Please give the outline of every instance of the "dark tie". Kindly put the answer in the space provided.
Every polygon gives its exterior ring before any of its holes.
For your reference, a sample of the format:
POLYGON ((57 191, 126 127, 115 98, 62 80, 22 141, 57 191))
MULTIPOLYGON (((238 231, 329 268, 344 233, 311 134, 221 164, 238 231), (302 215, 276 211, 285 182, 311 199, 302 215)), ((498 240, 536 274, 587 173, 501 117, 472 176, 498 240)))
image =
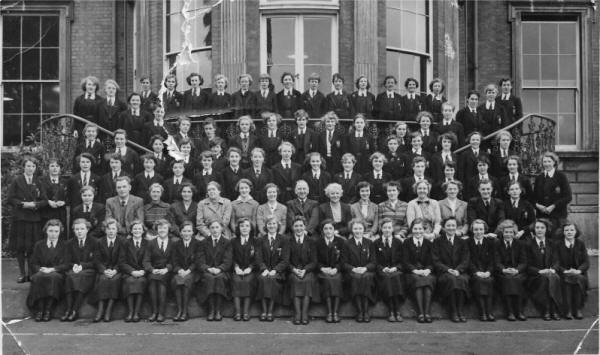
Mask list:
POLYGON ((213 248, 215 248, 217 243, 216 244, 216 240, 213 238, 212 240, 213 248))
POLYGON ((114 243, 113 245, 113 243, 115 242, 111 241, 110 241, 108 246, 109 248, 113 248, 114 243))
POLYGON ((332 143, 331 142, 332 138, 332 134, 331 131, 328 131, 327 134, 327 138, 328 142, 332 143))
POLYGON ((451 160, 449 160, 449 155, 447 155, 449 154, 445 155, 444 162, 447 163, 451 160))
POLYGON ((422 244, 423 243, 419 240, 418 242, 417 240, 417 248, 420 249, 422 244))
POLYGON ((135 244, 136 249, 140 250, 139 249, 140 247, 140 242, 138 241, 136 241, 135 244))
POLYGON ((357 245, 359 249, 362 247, 362 243, 360 240, 357 245))
POLYGON ((269 248, 272 249, 273 247, 273 238, 269 238, 269 248))
POLYGON ((122 207, 125 207, 126 203, 126 201, 121 200, 120 203, 122 207))
POLYGON ((54 249, 56 245, 55 244, 54 242, 51 242, 51 249, 54 249))
POLYGON ((540 249, 542 254, 546 253, 545 252, 545 245, 544 241, 541 241, 540 244, 540 249))
POLYGON ((84 244, 83 245, 83 240, 79 240, 79 247, 82 248, 83 248, 84 244))
POLYGON ((161 247, 160 247, 162 252, 164 253, 165 251, 165 242, 163 241, 161 241, 161 247))
POLYGON ((304 206, 305 202, 302 200, 300 200, 300 202, 301 210, 304 211, 304 206))

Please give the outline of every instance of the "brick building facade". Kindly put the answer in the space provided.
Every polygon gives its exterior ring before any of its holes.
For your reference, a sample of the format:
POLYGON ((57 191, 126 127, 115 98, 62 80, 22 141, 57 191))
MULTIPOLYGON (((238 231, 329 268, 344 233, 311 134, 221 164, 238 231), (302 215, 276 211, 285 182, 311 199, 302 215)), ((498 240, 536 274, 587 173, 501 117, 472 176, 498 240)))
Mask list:
MULTIPOLYGON (((401 85, 406 77, 413 76, 420 80, 423 92, 431 78, 439 77, 446 81, 448 101, 462 107, 466 91, 480 89, 502 77, 512 77, 515 82, 515 95, 531 99, 525 103, 527 113, 540 113, 558 118, 557 150, 573 187, 573 199, 570 209, 572 218, 582 226, 589 243, 598 248, 598 149, 600 81, 599 14, 594 1, 554 1, 376 0, 361 1, 341 0, 223 0, 189 0, 194 17, 191 21, 192 53, 197 62, 176 68, 181 90, 186 89, 184 78, 188 72, 200 71, 209 87, 215 74, 223 73, 230 78, 229 91, 237 90, 237 75, 248 72, 256 79, 260 73, 269 71, 277 83, 280 70, 288 69, 298 74, 297 86, 303 88, 307 76, 313 71, 322 72, 321 90, 328 92, 331 72, 340 72, 346 79, 346 90, 354 91, 354 79, 363 74, 369 78, 373 92, 382 91, 381 82, 386 74, 397 75, 401 85)), ((73 99, 80 94, 80 79, 94 74, 102 81, 113 77, 120 85, 122 99, 137 88, 140 75, 151 75, 154 89, 158 90, 162 76, 174 62, 183 38, 180 28, 182 0, 103 0, 28 0, 2 5, 3 57, 4 68, 2 78, 4 96, 14 98, 3 105, 3 148, 7 149, 24 141, 24 137, 45 117, 60 112, 71 112, 73 99), (27 67, 47 62, 52 75, 32 75, 27 67), (55 35, 57 43, 45 43, 55 35)))

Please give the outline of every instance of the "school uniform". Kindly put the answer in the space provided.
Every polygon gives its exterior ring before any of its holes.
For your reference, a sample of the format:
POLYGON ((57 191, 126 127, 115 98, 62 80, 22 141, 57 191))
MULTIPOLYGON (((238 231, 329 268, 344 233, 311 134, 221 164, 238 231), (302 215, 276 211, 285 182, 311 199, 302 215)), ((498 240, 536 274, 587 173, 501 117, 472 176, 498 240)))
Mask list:
POLYGON ((167 238, 164 241, 159 238, 155 238, 147 243, 147 244, 142 263, 147 275, 147 280, 159 282, 164 286, 168 286, 172 276, 173 267, 172 262, 174 250, 174 242, 167 238), (153 273, 153 269, 163 269, 165 268, 169 271, 163 275, 153 273))
POLYGON ((98 240, 98 248, 96 256, 96 266, 97 276, 94 293, 90 299, 90 303, 112 299, 117 299, 119 298, 122 285, 122 274, 118 272, 111 278, 106 277, 103 272, 107 269, 113 269, 119 271, 120 258, 120 254, 124 251, 125 246, 125 240, 118 237, 117 236, 111 244, 106 236, 98 240))
POLYGON ((257 244, 258 240, 248 237, 242 246, 242 239, 239 235, 237 238, 231 240, 232 250, 232 262, 233 266, 237 266, 243 270, 249 268, 253 271, 245 275, 238 275, 232 271, 231 284, 232 297, 250 297, 251 299, 255 296, 257 281, 256 275, 259 265, 258 245, 257 244))
POLYGON ((290 141, 296 149, 293 160, 302 166, 304 166, 306 159, 307 154, 314 151, 316 147, 315 141, 318 134, 310 128, 308 127, 301 131, 297 128, 293 130, 290 137, 290 141))
POLYGON ((127 133, 127 138, 131 141, 140 144, 138 145, 146 146, 148 143, 146 139, 144 130, 145 124, 153 121, 153 115, 150 113, 145 111, 140 108, 136 111, 132 109, 129 109, 120 113, 119 117, 119 121, 123 123, 123 128, 127 133))
POLYGON ((165 179, 173 176, 173 173, 171 168, 170 167, 171 159, 167 154, 161 153, 153 153, 153 154, 156 159, 156 165, 154 169, 155 172, 161 175, 165 179))
POLYGON ((529 177, 519 173, 516 178, 507 173, 506 175, 502 176, 499 180, 501 195, 505 200, 510 198, 509 191, 510 184, 514 181, 518 182, 521 186, 522 193, 520 197, 526 200, 533 204, 535 202, 532 185, 529 177))
POLYGON ((169 211, 173 217, 175 223, 178 228, 181 226, 184 221, 189 221, 193 223, 194 227, 193 229, 196 230, 195 226, 197 214, 197 203, 192 200, 187 210, 182 200, 178 200, 173 202, 170 207, 169 211))
POLYGON ((218 156, 214 156, 213 158, 213 162, 212 166, 216 171, 221 172, 227 167, 229 166, 229 162, 228 161, 224 156, 220 155, 218 156))
MULTIPOLYGON (((469 266, 468 271, 471 277, 470 282, 471 291, 474 297, 488 296, 493 298, 494 292, 495 259, 496 251, 497 239, 487 238, 483 237, 481 241, 477 241, 473 238, 469 238, 467 242, 469 249, 469 266), (486 278, 482 278, 476 275, 477 272, 490 272, 490 277, 486 278)), ((489 310, 490 314, 493 310, 489 310)))
POLYGON ((239 133, 233 137, 229 141, 229 147, 238 147, 241 151, 241 156, 240 165, 242 168, 246 168, 250 167, 251 163, 251 152, 255 147, 259 146, 259 140, 254 133, 239 133), (241 136, 244 135, 244 137, 241 136))
POLYGON ((334 130, 332 134, 327 130, 323 130, 316 137, 314 150, 320 153, 322 158, 324 158, 326 163, 326 167, 328 171, 333 173, 341 171, 341 158, 345 151, 344 140, 343 134, 338 130, 334 130))
POLYGON ((555 247, 556 253, 558 260, 558 272, 561 277, 561 281, 565 303, 566 313, 571 312, 571 306, 577 310, 583 307, 586 298, 586 294, 589 287, 587 272, 589 268, 589 259, 585 243, 579 239, 575 239, 573 244, 567 246, 565 240, 557 240, 555 247), (581 270, 581 274, 575 274, 565 273, 563 272, 572 268, 581 270), (574 298, 570 297, 566 292, 570 293, 574 287, 577 290, 574 298))
POLYGON ((363 179, 359 173, 352 171, 348 173, 344 171, 338 173, 333 176, 333 182, 337 183, 341 185, 344 192, 341 198, 341 202, 351 204, 358 200, 359 196, 358 195, 357 186, 360 181, 363 181, 363 179))
POLYGON ((229 287, 230 271, 232 264, 232 249, 231 242, 222 236, 215 240, 212 236, 205 239, 197 249, 196 262, 196 267, 200 273, 200 282, 197 288, 197 299, 199 303, 203 303, 211 294, 217 294, 228 299, 230 295, 229 287), (216 275, 212 274, 206 270, 211 267, 218 268, 222 272, 216 275))
POLYGON ((309 191, 308 198, 316 201, 321 203, 327 201, 328 199, 324 192, 324 190, 327 186, 332 180, 331 176, 327 171, 321 170, 317 177, 311 169, 302 175, 302 179, 306 181, 309 186, 309 191))
POLYGON ((116 174, 112 171, 108 172, 101 177, 98 186, 98 197, 99 201, 105 201, 109 198, 117 195, 116 184, 116 178, 121 177, 128 176, 131 180, 131 175, 127 173, 123 170, 121 170, 116 174))
POLYGON ((467 212, 469 226, 475 219, 483 219, 488 225, 489 231, 493 232, 499 223, 505 219, 504 204, 501 199, 493 198, 490 199, 486 206, 482 198, 480 197, 475 197, 468 200, 467 212))
POLYGON ((257 239, 256 246, 257 244, 258 257, 257 261, 258 267, 258 283, 256 295, 256 300, 270 299, 281 302, 283 285, 286 279, 286 272, 288 268, 289 260, 289 249, 282 235, 277 234, 273 237, 267 236, 257 239), (266 270, 276 270, 275 276, 263 276, 262 273, 266 270))
POLYGON ((196 175, 194 181, 194 185, 197 189, 197 199, 200 200, 207 198, 207 184, 210 182, 217 182, 221 187, 223 183, 222 181, 222 177, 219 171, 213 168, 209 172, 204 169, 200 169, 196 175))
POLYGON ((403 121, 411 121, 415 122, 417 117, 418 113, 424 110, 425 106, 424 100, 422 96, 418 93, 407 93, 406 95, 401 97, 401 103, 403 111, 403 121))
POLYGON ((55 180, 46 174, 45 176, 40 177, 39 181, 42 189, 44 190, 49 201, 61 201, 65 202, 65 205, 61 207, 53 208, 48 205, 42 209, 42 220, 45 222, 51 219, 59 219, 62 223, 64 227, 67 227, 67 223, 66 219, 67 215, 66 207, 67 195, 67 179, 61 176, 60 176, 55 180))
POLYGON ((478 150, 476 155, 472 148, 468 148, 459 154, 458 161, 458 171, 460 175, 457 175, 458 179, 463 183, 463 186, 469 186, 471 179, 478 174, 477 165, 477 159, 480 155, 490 157, 481 147, 478 150))
POLYGON ((350 95, 346 92, 342 90, 341 92, 334 91, 326 95, 327 107, 327 112, 331 111, 335 112, 338 118, 342 119, 346 119, 351 118, 352 112, 350 101, 350 95))
POLYGON ((365 238, 361 238, 360 244, 355 238, 351 238, 345 241, 342 253, 342 265, 345 275, 345 279, 349 286, 350 295, 353 299, 356 296, 363 296, 373 303, 375 302, 376 293, 375 284, 376 258, 375 248, 370 240, 365 238), (358 274, 351 272, 354 267, 364 267, 368 270, 362 274, 358 274))
POLYGON ((276 94, 276 106, 280 115, 284 118, 293 118, 296 111, 301 108, 302 101, 301 100, 301 93, 294 89, 289 90, 284 89, 276 94))
POLYGON ((386 149, 385 155, 388 161, 384 166, 383 170, 391 174, 392 180, 400 180, 406 176, 409 173, 411 164, 408 162, 408 158, 405 154, 400 151, 399 147, 395 154, 393 154, 386 149))
POLYGON ((251 194, 254 199, 260 204, 267 202, 266 193, 264 187, 269 183, 274 183, 273 175, 270 169, 264 164, 258 171, 252 166, 242 171, 242 177, 247 179, 252 182, 252 189, 251 194))
POLYGON ((277 105, 277 95, 272 90, 268 90, 264 94, 261 89, 255 92, 256 102, 256 115, 259 116, 264 112, 279 112, 277 105))
POLYGON ((371 191, 370 200, 377 204, 387 200, 387 192, 384 187, 386 183, 392 180, 392 175, 384 171, 377 173, 373 170, 363 176, 363 181, 367 181, 371 186, 371 191))
POLYGON ((209 105, 208 104, 209 99, 206 91, 199 87, 197 88, 191 88, 187 90, 183 93, 183 109, 187 111, 190 110, 196 110, 207 109, 209 105))
POLYGON ((317 201, 306 198, 303 202, 298 197, 290 200, 286 202, 287 211, 286 222, 287 230, 292 231, 293 229, 293 221, 295 216, 302 216, 307 220, 306 230, 312 237, 316 237, 318 234, 317 230, 319 226, 318 209, 319 204, 317 201))
POLYGON ((243 94, 241 90, 238 90, 231 95, 231 99, 232 105, 235 109, 234 112, 234 117, 240 117, 244 115, 249 115, 254 117, 256 113, 257 99, 255 93, 250 91, 245 91, 243 94))
POLYGON ((504 205, 505 218, 512 220, 517 224, 519 230, 524 230, 526 234, 530 231, 529 228, 530 225, 535 222, 536 216, 534 207, 526 199, 520 198, 515 201, 511 199, 505 200, 504 205))
POLYGON ((519 119, 523 116, 523 109, 521 99, 511 94, 507 94, 501 93, 496 98, 496 104, 502 106, 505 112, 507 124, 511 124, 519 119))
MULTIPOLYGON (((439 124, 434 127, 439 137, 440 136, 445 133, 453 133, 457 136, 457 141, 456 146, 453 146, 452 149, 456 149, 465 145, 465 132, 464 128, 462 124, 456 120, 451 120, 448 122, 440 118, 439 124)), ((438 144, 438 150, 441 150, 441 146, 438 144)))
MULTIPOLYGON (((73 114, 107 129, 111 129, 106 124, 104 117, 101 113, 101 108, 105 99, 97 94, 90 98, 86 92, 75 99, 73 109, 73 114)), ((75 130, 81 133, 84 126, 84 122, 74 121, 74 130, 75 130)))
POLYGON ((209 94, 209 106, 213 109, 226 109, 232 107, 232 103, 231 94, 224 92, 221 93, 216 91, 213 91, 213 92, 209 94))
POLYGON ((265 127, 264 132, 259 138, 257 144, 260 147, 265 151, 265 159, 264 164, 269 167, 275 164, 279 160, 281 159, 278 152, 278 148, 281 143, 284 139, 283 133, 281 129, 277 129, 274 133, 269 129, 265 127))
POLYGON ((394 226, 394 233, 406 234, 408 227, 406 218, 406 214, 408 205, 407 203, 401 200, 396 201, 395 206, 389 199, 378 204, 378 220, 380 221, 384 218, 388 218, 392 219, 394 226))
POLYGON ((100 108, 100 114, 104 118, 102 119, 106 126, 104 127, 113 132, 117 129, 124 129, 124 121, 120 120, 120 115, 122 112, 127 110, 127 103, 123 101, 117 97, 109 98, 107 97, 103 99, 100 108))
POLYGON ((318 266, 316 250, 313 242, 309 240, 306 236, 302 238, 300 243, 296 236, 292 235, 288 244, 289 250, 288 278, 289 300, 292 301, 296 297, 309 297, 316 302, 320 302, 320 295, 318 285, 318 281, 315 275, 318 266), (292 272, 293 268, 301 269, 306 271, 304 277, 300 278, 292 272))
MULTIPOLYGON (((121 148, 121 158, 123 162, 122 165, 122 170, 130 176, 134 176, 142 170, 139 155, 132 149, 128 147, 123 147, 125 148, 121 148)), ((111 155, 115 154, 117 150, 114 148, 108 153, 111 155)), ((105 171, 110 172, 109 164, 107 160, 106 165, 107 167, 105 171)))
POLYGON ((165 141, 169 135, 169 131, 167 127, 167 123, 163 121, 162 125, 158 122, 153 119, 149 121, 145 122, 142 131, 142 143, 139 144, 148 148, 150 143, 150 138, 156 135, 161 136, 165 141))
POLYGON ((191 155, 187 157, 183 159, 182 159, 184 163, 184 171, 183 176, 187 178, 192 181, 193 181, 196 176, 201 164, 194 156, 193 154, 189 154, 191 155))
POLYGON ((435 153, 437 151, 438 141, 438 135, 435 131, 430 128, 426 131, 422 129, 418 130, 421 131, 423 144, 422 145, 422 149, 431 155, 435 153))
POLYGON ((425 159, 426 161, 426 174, 428 174, 428 170, 429 170, 428 166, 431 159, 431 153, 422 148, 418 150, 413 148, 410 148, 406 153, 407 161, 409 165, 410 170, 408 174, 412 173, 412 166, 413 160, 417 157, 421 157, 425 159))
POLYGON ((130 274, 134 271, 145 270, 143 263, 144 256, 149 245, 149 241, 142 237, 138 244, 133 238, 125 240, 123 247, 122 253, 120 254, 119 269, 123 275, 122 290, 122 296, 126 298, 131 295, 142 295, 146 292, 147 282, 147 275, 139 277, 135 277, 130 274))
POLYGON ((490 156, 490 160, 489 173, 494 176, 499 178, 509 173, 506 165, 509 156, 514 155, 520 156, 520 154, 516 152, 512 149, 508 149, 505 151, 501 151, 500 147, 496 147, 491 150, 490 156))
POLYGON ((423 102, 424 106, 424 110, 430 112, 434 118, 434 122, 440 123, 443 119, 442 108, 443 103, 447 102, 447 98, 441 94, 437 96, 431 94, 427 94, 429 95, 424 96, 423 102))
POLYGON ((343 297, 342 257, 342 253, 344 248, 344 239, 340 237, 333 237, 331 241, 326 240, 326 238, 322 237, 317 240, 315 245, 317 261, 317 271, 324 267, 334 268, 338 272, 334 275, 326 274, 322 272, 318 272, 318 279, 322 298, 335 297, 343 297))
POLYGON ((42 233, 42 212, 48 204, 48 199, 39 178, 34 175, 31 179, 31 183, 28 183, 25 175, 18 175, 11 183, 8 188, 7 197, 8 203, 13 207, 12 212, 12 224, 10 229, 9 244, 9 249, 17 252, 30 254, 33 252, 34 244, 39 240, 43 238, 42 233), (35 209, 23 208, 24 202, 35 202, 35 209))
POLYGON ((482 132, 484 137, 508 125, 504 108, 502 106, 495 103, 491 104, 487 102, 485 102, 478 107, 478 111, 483 122, 482 132))
POLYGON ((65 287, 64 289, 65 293, 78 292, 85 294, 93 289, 96 278, 96 261, 98 250, 98 243, 97 239, 87 236, 83 243, 83 247, 80 247, 78 238, 73 238, 65 243, 65 262, 68 266, 66 274, 65 287), (82 269, 79 273, 75 273, 72 268, 75 264, 81 265, 82 269))
POLYGON ((196 261, 196 257, 198 249, 200 246, 201 242, 193 238, 188 243, 187 248, 185 242, 182 238, 173 244, 173 248, 171 264, 173 265, 173 276, 171 282, 172 289, 174 290, 181 286, 188 290, 192 290, 199 277, 198 276, 196 261), (179 270, 190 270, 190 273, 183 277, 178 274, 179 270))
POLYGON ((551 302, 558 306, 562 304, 562 293, 559 273, 554 273, 538 274, 541 269, 552 269, 558 272, 559 262, 553 241, 547 238, 542 241, 534 237, 526 243, 527 255, 527 280, 526 284, 530 297, 535 303, 544 307, 551 302))
POLYGON ((165 113, 165 117, 168 117, 172 115, 176 115, 181 109, 183 105, 183 94, 182 94, 176 90, 171 91, 170 93, 167 89, 162 95, 162 100, 163 106, 165 113))
MULTIPOLYGON (((416 192, 412 189, 417 180, 414 175, 410 175, 400 181, 402 190, 399 198, 403 201, 409 201, 414 200, 417 196, 416 192)), ((431 178, 423 177, 418 180, 421 181, 427 181, 432 184, 431 178)))
POLYGON ((161 103, 160 102, 156 93, 150 90, 151 91, 142 91, 140 92, 141 100, 141 108, 145 111, 153 113, 152 112, 152 105, 157 104, 161 103))
MULTIPOLYGON (((456 117, 456 121, 462 125, 464 129, 464 134, 466 138, 471 132, 478 131, 482 132, 483 128, 483 123, 479 115, 478 108, 471 109, 469 106, 466 106, 457 111, 456 117)), ((465 144, 469 144, 466 141, 465 144)))
POLYGON ((94 157, 95 163, 92 164, 91 171, 99 176, 105 173, 104 169, 105 167, 103 163, 104 161, 106 150, 105 146, 101 143, 99 139, 96 139, 92 142, 85 140, 79 143, 76 148, 73 158, 72 172, 76 173, 80 171, 80 169, 77 157, 83 153, 89 153, 94 157))
POLYGON ((256 220, 256 214, 259 204, 259 203, 250 196, 248 200, 243 200, 239 197, 231 202, 232 209, 230 223, 230 228, 233 232, 237 227, 237 221, 242 218, 247 218, 250 220, 252 228, 255 230, 257 229, 256 220))
POLYGON ((443 181, 445 179, 445 175, 444 171, 445 169, 444 164, 447 162, 454 162, 456 165, 455 172, 455 176, 461 176, 457 166, 458 160, 458 156, 452 152, 448 153, 439 151, 432 155, 429 164, 429 173, 432 180, 435 183, 443 181))
POLYGON ((351 211, 352 219, 357 219, 363 221, 366 225, 365 233, 369 233, 372 237, 373 236, 377 235, 379 229, 378 214, 378 204, 369 201, 367 205, 362 205, 360 200, 351 205, 351 211))
POLYGON ((433 261, 437 276, 437 291, 443 299, 451 297, 451 293, 455 291, 462 291, 468 299, 469 293, 469 276, 468 272, 469 262, 469 248, 467 241, 455 236, 451 240, 445 235, 443 235, 433 241, 433 261), (459 275, 455 276, 447 272, 450 268, 458 271, 459 275))
POLYGON ((121 237, 127 235, 133 221, 137 220, 144 221, 144 205, 142 199, 133 195, 129 195, 124 206, 119 196, 112 197, 106 200, 106 218, 113 218, 117 220, 118 224, 118 233, 121 237))
MULTIPOLYGON (((466 200, 479 196, 479 189, 478 191, 480 181, 482 181, 482 175, 478 174, 469 179, 469 184, 465 186, 465 193, 464 195, 466 200)), ((487 176, 483 176, 485 180, 490 181, 492 186, 492 196, 499 198, 503 195, 502 194, 499 182, 497 178, 488 173, 487 176)))
POLYGON ((553 175, 549 176, 546 172, 543 172, 535 178, 534 189, 534 203, 546 206, 555 205, 555 209, 549 214, 538 211, 538 218, 549 218, 554 222, 567 217, 568 213, 567 208, 572 199, 572 195, 569 181, 564 173, 556 170, 555 169, 553 175))
POLYGON ((238 193, 235 189, 236 184, 242 177, 242 168, 240 167, 234 170, 232 167, 228 166, 223 170, 222 177, 223 186, 222 184, 223 191, 222 192, 222 196, 228 199, 233 201, 238 197, 238 193))
POLYGON ((309 116, 309 118, 319 118, 323 116, 327 111, 327 101, 324 94, 318 90, 316 92, 312 93, 310 89, 301 94, 301 108, 305 110, 309 116))
POLYGON ((378 292, 378 296, 385 300, 398 296, 405 298, 404 287, 403 265, 402 252, 402 242, 394 237, 386 238, 382 237, 374 242, 374 246, 376 254, 376 263, 378 292), (393 272, 384 272, 383 269, 387 267, 390 268, 395 267, 397 270, 393 272))
POLYGON ((350 100, 350 107, 351 117, 354 117, 356 114, 361 113, 365 115, 367 119, 372 119, 375 106, 376 97, 369 91, 364 92, 364 93, 359 90, 352 93, 349 98, 350 100))
POLYGON ((36 242, 34 246, 32 255, 30 259, 31 271, 31 283, 27 299, 27 303, 28 307, 33 308, 38 300, 42 300, 46 298, 51 297, 55 302, 60 300, 63 294, 65 278, 64 274, 68 267, 64 257, 65 245, 65 241, 57 240, 53 246, 47 239, 43 239, 36 242), (41 267, 55 268, 55 272, 45 273, 40 272, 41 267))
POLYGON ((144 172, 138 173, 134 178, 132 182, 132 194, 139 197, 143 199, 145 205, 151 201, 149 190, 150 186, 155 183, 162 185, 164 180, 162 175, 153 170, 151 178, 145 170, 144 172))
POLYGON ((349 235, 350 231, 348 227, 348 223, 352 218, 351 210, 350 205, 340 202, 340 220, 336 221, 333 214, 332 208, 330 202, 326 202, 319 205, 318 210, 318 218, 319 222, 323 221, 326 219, 330 219, 334 221, 334 228, 338 231, 340 235, 344 236, 349 235))
POLYGON ((379 94, 378 93, 375 103, 375 109, 377 116, 379 120, 384 120, 394 122, 401 120, 403 115, 402 99, 401 95, 395 92, 389 93, 385 91, 379 94))
POLYGON ((104 204, 94 202, 89 206, 84 206, 83 203, 74 207, 71 211, 71 220, 73 221, 77 219, 82 218, 88 221, 91 225, 87 235, 88 237, 99 238, 103 235, 103 224, 106 214, 106 212, 104 204))
POLYGON ((496 248, 496 254, 495 258, 496 264, 495 270, 497 274, 497 278, 501 292, 505 296, 513 295, 514 296, 524 297, 524 283, 526 279, 527 261, 526 245, 518 240, 514 240, 509 244, 503 240, 500 240, 496 248), (519 273, 514 275, 504 274, 501 270, 511 267, 517 269, 519 273))
POLYGON ((361 137, 357 137, 357 133, 353 130, 345 136, 345 141, 343 144, 347 153, 353 154, 356 159, 356 164, 354 168, 359 174, 364 175, 371 171, 372 167, 369 159, 372 153, 376 152, 376 145, 374 139, 366 129, 361 133, 361 137))
POLYGON ((185 177, 181 177, 177 178, 173 176, 163 181, 164 192, 162 198, 164 202, 168 203, 172 203, 175 201, 181 200, 181 192, 180 194, 181 185, 185 183, 192 183, 192 181, 185 177))
POLYGON ((284 167, 282 161, 279 161, 271 167, 274 183, 276 183, 280 190, 280 194, 278 196, 278 201, 285 203, 294 198, 294 191, 295 183, 301 178, 302 170, 302 166, 295 162, 291 161, 284 167))
POLYGON ((429 287, 433 292, 436 282, 436 278, 433 273, 434 269, 433 252, 433 243, 426 239, 422 238, 420 242, 416 241, 412 236, 404 241, 402 246, 404 267, 405 269, 407 286, 413 295, 417 288, 429 287), (432 272, 427 276, 417 275, 412 272, 418 269, 428 269, 432 272))

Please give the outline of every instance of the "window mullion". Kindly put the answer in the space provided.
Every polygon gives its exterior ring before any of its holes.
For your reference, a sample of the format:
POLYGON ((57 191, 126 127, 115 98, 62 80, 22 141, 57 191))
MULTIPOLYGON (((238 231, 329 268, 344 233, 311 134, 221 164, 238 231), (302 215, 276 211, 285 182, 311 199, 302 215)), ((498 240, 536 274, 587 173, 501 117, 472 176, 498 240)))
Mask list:
POLYGON ((301 91, 303 90, 304 79, 304 75, 303 71, 304 67, 304 15, 297 15, 295 21, 295 34, 296 38, 295 45, 295 73, 293 74, 298 74, 298 78, 296 80, 296 88, 301 91))

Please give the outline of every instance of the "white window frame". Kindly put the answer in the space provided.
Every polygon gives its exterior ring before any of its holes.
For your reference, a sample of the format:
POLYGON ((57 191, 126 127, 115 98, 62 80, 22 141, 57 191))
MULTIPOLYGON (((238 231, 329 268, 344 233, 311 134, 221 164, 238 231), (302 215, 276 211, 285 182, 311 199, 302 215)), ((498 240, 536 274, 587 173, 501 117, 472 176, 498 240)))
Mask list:
MULTIPOLYGON (((295 14, 262 13, 260 20, 260 64, 261 72, 267 73, 267 18, 294 18, 295 35, 295 55, 297 59, 295 62, 295 72, 293 73, 298 75, 295 82, 295 89, 301 92, 305 91, 305 78, 311 73, 304 73, 304 23, 303 19, 306 17, 313 18, 317 17, 331 19, 332 23, 331 40, 331 58, 332 74, 338 72, 339 60, 339 53, 338 32, 339 26, 337 14, 325 14, 318 12, 305 12, 307 13, 295 14)), ((330 78, 321 78, 321 83, 326 83, 330 82, 330 78)), ((278 82, 280 78, 272 78, 273 82, 278 82)))

